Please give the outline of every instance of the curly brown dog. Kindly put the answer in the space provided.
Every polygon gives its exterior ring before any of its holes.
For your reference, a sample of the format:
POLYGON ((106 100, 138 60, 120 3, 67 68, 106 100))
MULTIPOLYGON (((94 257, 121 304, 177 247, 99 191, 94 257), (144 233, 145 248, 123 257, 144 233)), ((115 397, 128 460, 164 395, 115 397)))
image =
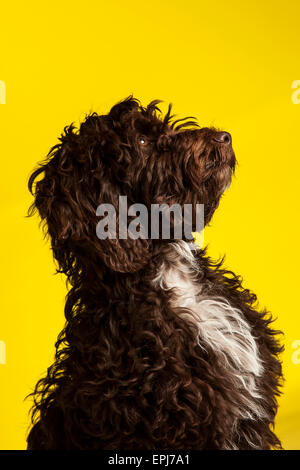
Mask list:
POLYGON ((29 186, 35 197, 30 214, 37 208, 51 239, 53 254, 59 266, 58 271, 66 275, 70 285, 65 308, 66 325, 57 339, 55 361, 33 391, 32 426, 28 436, 28 449, 149 449, 156 450, 185 449, 263 449, 282 448, 273 430, 282 373, 278 356, 282 349, 277 338, 279 332, 270 328, 271 314, 257 309, 256 296, 242 286, 240 277, 222 268, 222 262, 212 262, 203 249, 193 250, 188 239, 113 238, 99 239, 96 233, 98 205, 104 203, 118 207, 118 196, 126 194, 129 204, 140 203, 150 208, 151 204, 191 204, 194 212, 197 204, 204 204, 205 224, 209 222, 225 189, 229 186, 236 163, 230 134, 211 128, 200 128, 193 117, 172 121, 171 104, 165 117, 157 106, 159 100, 152 101, 145 109, 136 98, 129 97, 113 106, 107 115, 89 114, 76 132, 73 124, 65 127, 58 144, 52 147, 46 159, 30 177, 29 186))

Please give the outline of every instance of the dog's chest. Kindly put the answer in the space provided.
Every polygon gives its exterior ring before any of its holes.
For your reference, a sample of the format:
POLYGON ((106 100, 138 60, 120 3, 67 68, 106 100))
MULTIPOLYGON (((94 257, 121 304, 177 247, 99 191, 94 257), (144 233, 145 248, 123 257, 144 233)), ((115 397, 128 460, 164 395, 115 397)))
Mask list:
POLYGON ((263 410, 256 405, 260 397, 257 385, 257 379, 263 374, 263 367, 256 341, 251 328, 242 311, 232 306, 226 298, 220 297, 208 297, 203 295, 202 288, 197 279, 197 268, 193 254, 186 242, 173 243, 166 260, 162 263, 154 282, 163 289, 169 291, 171 303, 181 317, 193 322, 197 328, 197 341, 200 347, 216 355, 221 356, 224 372, 230 379, 236 388, 247 393, 251 397, 245 405, 245 409, 240 412, 250 419, 255 415, 263 415, 263 410))

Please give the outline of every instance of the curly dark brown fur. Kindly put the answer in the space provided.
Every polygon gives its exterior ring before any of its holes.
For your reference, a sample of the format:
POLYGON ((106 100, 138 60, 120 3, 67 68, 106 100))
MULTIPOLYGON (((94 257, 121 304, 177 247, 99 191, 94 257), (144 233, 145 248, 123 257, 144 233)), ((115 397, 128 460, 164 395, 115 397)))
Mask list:
MULTIPOLYGON (((276 397, 279 393, 281 366, 277 355, 283 350, 276 337, 279 332, 270 329, 271 317, 266 311, 257 311, 255 295, 242 287, 240 278, 222 268, 222 263, 213 263, 202 249, 194 254, 195 273, 192 281, 187 273, 184 279, 192 286, 201 285, 201 299, 208 299, 208 328, 214 325, 209 316, 211 299, 224 299, 216 308, 231 304, 232 328, 244 328, 247 335, 251 333, 257 345, 257 360, 263 364, 263 372, 244 372, 253 388, 248 391, 238 382, 241 378, 232 358, 203 340, 197 340, 197 326, 201 320, 201 313, 196 323, 188 318, 189 308, 177 302, 176 288, 162 288, 155 280, 163 265, 166 272, 192 271, 186 259, 174 256, 174 241, 141 239, 113 240, 99 240, 96 235, 96 208, 101 203, 110 203, 117 207, 119 195, 127 195, 129 205, 139 201, 149 207, 153 203, 205 204, 205 223, 209 222, 234 171, 235 157, 231 146, 216 139, 222 134, 213 128, 199 128, 195 121, 179 120, 171 122, 171 104, 165 117, 158 116, 157 99, 144 108, 131 96, 113 107, 107 115, 89 114, 76 132, 74 125, 66 126, 59 143, 51 149, 46 160, 32 175, 29 182, 31 193, 35 182, 35 200, 30 215, 36 208, 46 225, 59 272, 65 273, 71 286, 65 308, 66 325, 57 340, 55 361, 48 369, 47 376, 39 380, 33 393, 32 427, 28 436, 28 449, 187 449, 261 449, 282 448, 272 429, 277 409, 276 397)), ((229 331, 226 337, 233 341, 229 331)))

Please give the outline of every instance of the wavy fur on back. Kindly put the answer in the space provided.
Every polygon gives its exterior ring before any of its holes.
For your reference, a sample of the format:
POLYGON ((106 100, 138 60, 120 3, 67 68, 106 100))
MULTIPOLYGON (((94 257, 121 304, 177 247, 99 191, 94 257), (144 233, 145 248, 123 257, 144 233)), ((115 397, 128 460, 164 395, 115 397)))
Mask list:
POLYGON ((235 157, 230 143, 221 140, 220 132, 212 128, 198 129, 194 121, 177 124, 182 119, 171 123, 170 107, 164 119, 156 114, 158 99, 143 108, 135 98, 129 97, 113 107, 108 115, 90 114, 77 132, 71 124, 30 179, 29 186, 35 198, 31 214, 36 208, 45 224, 59 272, 65 273, 70 284, 65 307, 66 324, 56 343, 55 362, 48 368, 47 375, 38 382, 33 393, 32 424, 28 437, 28 449, 121 449, 125 450, 216 449, 263 449, 282 448, 273 430, 282 371, 278 356, 282 349, 277 338, 279 332, 271 329, 272 316, 266 311, 257 310, 256 296, 242 286, 240 278, 209 258, 204 250, 192 251, 188 240, 99 240, 96 236, 96 209, 99 203, 115 203, 119 195, 126 195, 131 203, 140 202, 149 207, 151 203, 205 204, 205 223, 209 222, 234 171, 235 157))

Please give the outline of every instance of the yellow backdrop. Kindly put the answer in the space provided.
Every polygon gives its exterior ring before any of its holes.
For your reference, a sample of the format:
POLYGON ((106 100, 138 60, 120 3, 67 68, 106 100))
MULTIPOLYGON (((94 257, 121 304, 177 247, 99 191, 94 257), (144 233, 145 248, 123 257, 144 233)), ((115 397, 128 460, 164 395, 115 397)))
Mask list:
POLYGON ((26 219, 25 215, 31 199, 26 187, 29 173, 55 143, 65 125, 74 121, 77 125, 88 111, 106 113, 114 103, 132 93, 145 105, 153 99, 163 99, 162 111, 172 102, 177 116, 196 115, 201 125, 215 125, 231 132, 239 165, 231 190, 226 193, 210 227, 204 233, 212 257, 227 253, 226 266, 243 275, 245 285, 256 292, 262 306, 267 306, 278 318, 275 325, 285 332, 285 352, 282 357, 286 379, 277 420, 277 431, 286 449, 300 449, 300 389, 299 264, 299 207, 300 55, 299 26, 300 5, 298 0, 214 1, 191 0, 184 2, 177 0, 125 1, 53 1, 49 3, 34 1, 5 2, 1 7, 0 58, 1 254, 0 382, 0 449, 24 449, 30 401, 22 401, 53 360, 55 340, 64 323, 63 310, 65 291, 64 279, 55 275, 49 245, 44 241, 36 219, 26 219))

